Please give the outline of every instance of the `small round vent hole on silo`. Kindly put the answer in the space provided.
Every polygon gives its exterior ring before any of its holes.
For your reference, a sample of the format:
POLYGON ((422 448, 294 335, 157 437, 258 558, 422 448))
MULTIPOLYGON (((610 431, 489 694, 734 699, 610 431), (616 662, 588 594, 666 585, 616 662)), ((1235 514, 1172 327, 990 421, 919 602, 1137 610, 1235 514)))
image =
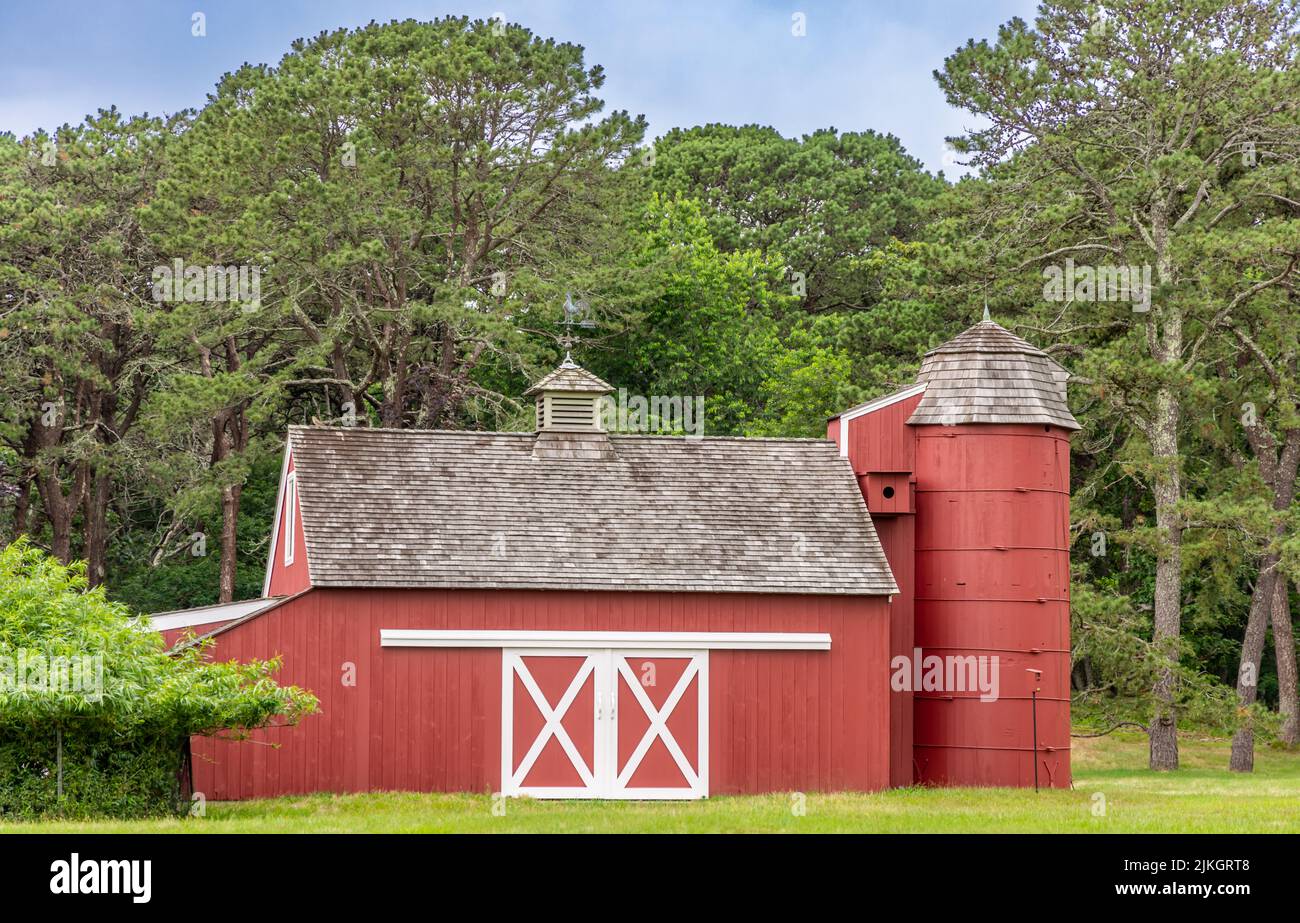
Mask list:
POLYGON ((889 499, 893 498, 895 494, 895 489, 891 486, 885 486, 882 491, 882 493, 885 499, 889 499))

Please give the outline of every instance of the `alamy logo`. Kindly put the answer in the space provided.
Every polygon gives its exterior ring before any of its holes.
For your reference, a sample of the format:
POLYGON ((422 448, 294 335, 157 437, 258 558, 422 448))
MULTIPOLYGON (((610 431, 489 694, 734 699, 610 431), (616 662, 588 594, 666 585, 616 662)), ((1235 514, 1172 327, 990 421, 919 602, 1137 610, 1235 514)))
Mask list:
POLYGON ((130 894, 135 904, 149 903, 151 896, 151 860, 104 860, 82 859, 74 851, 68 860, 57 860, 51 864, 50 870, 53 874, 50 883, 51 894, 130 894))
POLYGON ((998 701, 1000 685, 1000 665, 998 656, 972 655, 922 656, 922 648, 916 647, 911 658, 903 654, 891 659, 891 689, 896 692, 980 692, 979 700, 986 703, 998 701))
POLYGON ((162 302, 188 302, 193 303, 226 301, 240 304, 247 314, 259 309, 261 300, 260 267, 245 265, 207 266, 188 265, 178 257, 169 265, 157 265, 152 272, 152 293, 154 300, 162 302))
POLYGON ((608 394, 602 398, 599 405, 602 423, 607 430, 618 432, 651 432, 678 431, 695 438, 701 438, 704 434, 705 400, 703 396, 629 395, 626 389, 620 388, 616 399, 608 394))
POLYGON ((1056 302, 1101 302, 1132 301, 1134 312, 1147 313, 1151 306, 1151 269, 1150 265, 1130 266, 1102 264, 1097 266, 1077 265, 1068 257, 1063 265, 1050 265, 1043 269, 1044 284, 1042 292, 1044 300, 1056 302))
POLYGON ((71 656, 56 655, 50 656, 39 651, 20 649, 13 653, 0 653, 0 692, 34 692, 43 694, 72 692, 83 694, 88 702, 98 702, 102 700, 104 689, 104 663, 102 654, 71 656))

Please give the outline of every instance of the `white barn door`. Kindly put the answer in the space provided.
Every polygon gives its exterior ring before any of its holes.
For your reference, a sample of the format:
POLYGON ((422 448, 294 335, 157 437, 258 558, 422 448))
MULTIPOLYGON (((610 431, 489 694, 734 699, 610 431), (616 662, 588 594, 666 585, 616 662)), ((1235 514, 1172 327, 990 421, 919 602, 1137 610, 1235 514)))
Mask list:
POLYGON ((504 649, 503 653, 502 720, 502 789, 505 794, 549 798, 690 799, 708 796, 708 655, 706 651, 548 650, 504 649))

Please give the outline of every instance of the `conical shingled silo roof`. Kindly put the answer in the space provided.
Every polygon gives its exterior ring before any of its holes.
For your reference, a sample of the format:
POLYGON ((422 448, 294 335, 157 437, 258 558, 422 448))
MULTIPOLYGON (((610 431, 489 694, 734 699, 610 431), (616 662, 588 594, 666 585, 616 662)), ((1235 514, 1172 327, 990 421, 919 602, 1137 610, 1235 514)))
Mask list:
POLYGON ((1043 351, 990 320, 982 321, 925 355, 917 380, 926 386, 923 398, 907 422, 914 425, 950 425, 974 423, 1055 425, 1073 431, 1081 428, 1070 412, 1066 401, 1065 382, 1069 374, 1043 351))

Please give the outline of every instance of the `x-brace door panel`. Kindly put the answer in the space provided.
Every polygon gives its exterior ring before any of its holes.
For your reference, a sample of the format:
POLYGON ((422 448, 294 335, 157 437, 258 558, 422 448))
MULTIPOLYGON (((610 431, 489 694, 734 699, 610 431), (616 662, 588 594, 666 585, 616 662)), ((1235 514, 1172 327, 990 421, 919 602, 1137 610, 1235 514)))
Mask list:
POLYGON ((504 794, 559 798, 600 797, 605 769, 601 764, 601 742, 597 738, 595 711, 598 692, 607 681, 608 659, 604 651, 504 651, 503 655, 502 776, 504 794))
POLYGON ((617 651, 612 651, 615 712, 613 783, 610 797, 644 799, 684 799, 708 796, 708 653, 704 651, 617 651))

